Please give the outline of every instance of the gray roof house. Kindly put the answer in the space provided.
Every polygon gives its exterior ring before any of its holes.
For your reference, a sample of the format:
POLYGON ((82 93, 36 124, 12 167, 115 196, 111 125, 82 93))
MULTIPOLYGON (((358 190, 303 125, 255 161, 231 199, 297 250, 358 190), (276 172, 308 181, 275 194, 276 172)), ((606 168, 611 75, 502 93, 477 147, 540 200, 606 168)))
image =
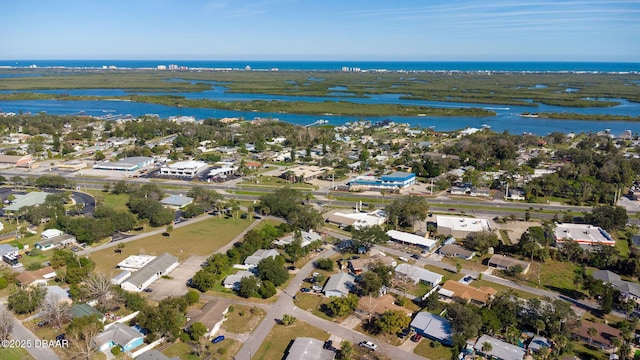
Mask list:
POLYGON ((395 269, 396 276, 409 277, 416 285, 419 281, 431 286, 434 286, 442 282, 443 276, 440 274, 415 266, 405 263, 397 265, 395 269))
MULTIPOLYGON (((301 231, 302 241, 301 247, 305 247, 314 241, 320 240, 322 239, 321 235, 312 230, 308 232, 306 231, 301 231)), ((294 233, 293 233, 281 239, 274 241, 274 245, 283 246, 290 244, 294 241, 294 233)))
POLYGON ((620 291, 622 297, 625 301, 632 300, 636 302, 640 302, 640 284, 632 282, 622 280, 619 275, 610 271, 606 270, 597 270, 592 273, 593 278, 601 281, 606 284, 608 283, 614 286, 616 289, 620 291))
POLYGON ((476 352, 485 356, 499 360, 522 360, 526 354, 526 350, 515 345, 510 344, 503 341, 487 335, 482 335, 477 341, 474 346, 476 352), (483 344, 487 343, 491 345, 490 350, 483 350, 483 344))
POLYGON ((349 293, 349 289, 354 285, 355 281, 355 277, 348 273, 343 272, 339 272, 339 273, 332 275, 327 282, 323 290, 326 297, 334 296, 339 297, 347 296, 349 293))
POLYGON ((335 356, 335 352, 323 348, 324 342, 317 339, 304 337, 297 337, 294 341, 288 351, 284 360, 333 360, 335 356))
POLYGON ((444 256, 449 257, 457 257, 462 259, 469 260, 475 255, 475 251, 468 250, 458 245, 454 244, 444 244, 438 251, 438 253, 444 256))
POLYGON ((620 276, 619 275, 608 270, 597 270, 592 273, 593 278, 601 281, 604 283, 616 284, 622 281, 620 276))
POLYGON ((434 314, 427 312, 419 312, 410 323, 410 327, 423 336, 440 342, 446 345, 452 345, 452 330, 450 322, 446 319, 434 314))
POLYGON ((0 257, 4 256, 5 255, 14 255, 14 256, 18 254, 19 249, 15 247, 8 244, 0 244, 0 257))
POLYGON ((161 200, 161 204, 164 206, 175 209, 180 209, 192 203, 194 199, 190 197, 186 196, 178 195, 172 195, 168 197, 161 200))
POLYGON ((108 330, 107 328, 101 333, 94 338, 93 342, 99 351, 105 351, 110 349, 115 346, 120 346, 123 350, 127 352, 143 344, 144 335, 135 329, 124 324, 115 322, 109 325, 108 330))
POLYGON ((180 360, 180 358, 176 356, 177 357, 170 358, 159 351, 155 349, 153 349, 143 353, 134 359, 139 360, 180 360))
POLYGON ((245 259, 244 264, 246 266, 251 266, 249 267, 257 266, 260 261, 269 257, 275 258, 275 257, 279 255, 278 251, 274 249, 267 250, 263 249, 259 249, 245 259))
POLYGON ((178 258, 168 253, 164 253, 155 258, 143 267, 134 273, 121 284, 122 288, 129 291, 135 291, 139 292, 148 287, 151 283, 162 276, 166 275, 176 268, 179 265, 178 258))
POLYGON ((230 289, 237 289, 239 285, 242 278, 253 276, 253 273, 250 272, 245 270, 241 270, 233 274, 229 275, 224 279, 223 284, 224 287, 230 289))

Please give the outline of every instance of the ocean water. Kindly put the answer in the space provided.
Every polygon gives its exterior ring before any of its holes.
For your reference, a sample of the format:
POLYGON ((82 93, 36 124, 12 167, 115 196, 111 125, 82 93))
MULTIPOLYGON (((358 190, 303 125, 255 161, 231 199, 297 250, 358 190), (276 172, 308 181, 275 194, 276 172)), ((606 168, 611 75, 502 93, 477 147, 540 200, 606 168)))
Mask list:
POLYGON ((253 70, 269 70, 274 69, 292 71, 341 71, 343 67, 356 68, 363 70, 384 70, 395 71, 399 70, 416 71, 484 71, 537 72, 640 72, 640 63, 598 62, 475 62, 441 61, 437 62, 423 61, 354 61, 350 60, 322 61, 267 61, 245 60, 84 60, 0 60, 0 67, 44 67, 99 68, 113 66, 120 68, 156 68, 160 65, 167 66, 171 64, 193 68, 205 68, 244 69, 248 66, 253 70))

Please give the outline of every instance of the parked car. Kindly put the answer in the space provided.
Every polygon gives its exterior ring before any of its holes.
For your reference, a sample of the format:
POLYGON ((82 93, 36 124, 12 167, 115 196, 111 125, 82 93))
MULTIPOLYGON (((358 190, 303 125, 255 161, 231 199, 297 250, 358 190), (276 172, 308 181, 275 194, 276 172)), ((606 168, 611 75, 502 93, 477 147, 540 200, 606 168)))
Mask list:
POLYGON ((56 336, 55 339, 56 340, 58 341, 63 340, 66 338, 66 334, 60 334, 56 336))
POLYGON ((322 291, 322 287, 317 285, 313 285, 312 288, 315 291, 322 291))
POLYGON ((311 292, 311 289, 309 288, 301 288, 301 292, 306 293, 311 292))
POLYGON ((218 343, 224 340, 225 338, 224 334, 216 337, 212 340, 213 345, 214 344, 218 343))
POLYGON ((316 280, 313 278, 306 278, 302 281, 312 284, 316 283, 316 280))
POLYGON ((149 293, 153 292, 153 289, 151 288, 146 288, 142 291, 149 293))
POLYGON ((410 334, 411 330, 410 328, 405 328, 400 332, 396 335, 401 339, 403 339, 410 334))
POLYGON ((411 257, 417 260, 421 258, 420 257, 418 254, 413 254, 411 257))
POLYGON ((373 351, 377 350, 377 345, 369 341, 363 341, 359 343, 359 346, 369 349, 373 351))
POLYGON ((421 340, 422 336, 419 334, 417 333, 411 337, 411 341, 415 342, 419 342, 421 340))
POLYGON ((332 340, 328 340, 324 343, 323 347, 324 349, 333 350, 334 348, 333 349, 333 344, 332 340))

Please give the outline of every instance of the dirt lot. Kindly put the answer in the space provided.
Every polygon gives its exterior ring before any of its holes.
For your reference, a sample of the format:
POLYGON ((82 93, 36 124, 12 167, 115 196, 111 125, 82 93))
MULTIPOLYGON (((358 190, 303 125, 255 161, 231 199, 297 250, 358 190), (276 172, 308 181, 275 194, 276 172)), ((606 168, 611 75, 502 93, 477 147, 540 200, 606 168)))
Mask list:
POLYGON ((492 227, 497 230, 505 230, 507 233, 512 244, 514 244, 518 242, 522 235, 529 227, 534 226, 541 226, 538 222, 512 221, 503 224, 501 223, 496 223, 492 221, 491 224, 492 227))
POLYGON ((171 296, 181 296, 187 293, 188 289, 186 285, 188 279, 189 279, 201 268, 201 264, 206 260, 206 256, 191 256, 183 262, 172 272, 168 275, 172 278, 168 279, 161 278, 155 281, 150 287, 153 291, 148 298, 158 301, 171 296))

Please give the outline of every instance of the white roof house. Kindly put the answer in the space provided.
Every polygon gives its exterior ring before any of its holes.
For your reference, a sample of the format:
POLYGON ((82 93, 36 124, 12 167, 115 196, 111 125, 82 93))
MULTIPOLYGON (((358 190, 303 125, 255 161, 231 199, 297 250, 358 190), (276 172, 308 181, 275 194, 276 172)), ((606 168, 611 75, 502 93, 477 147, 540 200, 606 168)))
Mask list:
POLYGON ((325 285, 323 291, 326 297, 330 297, 334 296, 339 297, 347 296, 349 293, 349 289, 354 285, 355 281, 355 277, 348 273, 340 272, 336 274, 331 276, 325 285))
POLYGON ((224 287, 230 289, 236 289, 239 285, 242 278, 253 276, 254 275, 250 272, 245 270, 240 270, 242 271, 239 271, 234 274, 229 275, 224 279, 223 284, 224 287))
POLYGON ((423 247, 430 250, 437 244, 437 241, 420 236, 400 231, 394 230, 389 230, 386 234, 393 240, 416 245, 423 247))
POLYGON ((133 274, 121 284, 122 288, 129 291, 135 291, 140 292, 146 288, 157 279, 171 272, 179 265, 178 258, 168 253, 160 255, 133 274))
POLYGON ((492 230, 488 220, 475 218, 452 216, 439 216, 437 218, 437 231, 441 234, 451 235, 455 237, 463 237, 470 233, 475 232, 490 231, 492 230))
MULTIPOLYGON (((301 247, 305 247, 312 242, 322 239, 321 235, 312 230, 308 232, 304 231, 301 231, 302 241, 301 247)), ((275 241, 274 240, 274 244, 280 246, 284 246, 290 244, 294 241, 294 235, 293 233, 283 238, 275 241)))
POLYGON ((275 257, 279 255, 278 251, 274 249, 267 250, 263 249, 259 249, 253 254, 249 256, 245 259, 244 264, 246 266, 252 267, 257 266, 260 261, 269 257, 275 258, 275 257))
POLYGON ((41 238, 47 240, 45 239, 50 239, 64 234, 64 232, 60 230, 54 229, 46 229, 48 230, 44 230, 41 234, 41 238))
POLYGON ((557 243, 561 243, 567 241, 573 241, 586 246, 604 245, 611 246, 615 246, 615 240, 603 229, 599 227, 587 224, 581 224, 563 223, 557 225, 554 231, 557 243))
POLYGON ((522 360, 526 354, 526 350, 515 345, 510 344, 503 341, 487 335, 482 335, 477 341, 474 346, 475 351, 482 354, 487 355, 487 357, 493 358, 499 360, 522 360), (485 343, 491 344, 490 350, 484 351, 482 350, 485 343))
POLYGON ((395 269, 396 275, 407 277, 413 280, 415 284, 422 282, 427 284, 431 286, 434 286, 442 282, 443 276, 440 274, 415 266, 406 263, 398 264, 395 269))
POLYGON ((301 337, 297 337, 294 341, 287 353, 285 360, 333 360, 335 356, 335 352, 324 348, 324 342, 313 338, 301 337))

